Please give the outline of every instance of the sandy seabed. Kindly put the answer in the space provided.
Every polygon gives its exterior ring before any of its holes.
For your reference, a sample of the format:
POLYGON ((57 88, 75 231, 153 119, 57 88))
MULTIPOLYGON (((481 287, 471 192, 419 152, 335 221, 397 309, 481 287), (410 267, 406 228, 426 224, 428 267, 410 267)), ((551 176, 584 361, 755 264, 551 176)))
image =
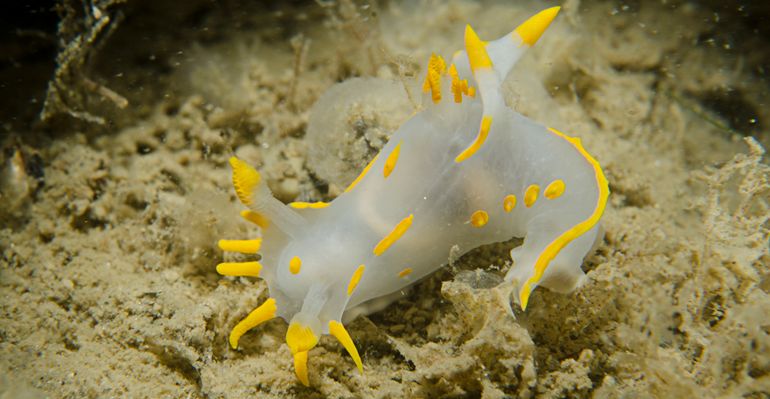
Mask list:
POLYGON ((506 297, 495 287, 511 264, 508 253, 520 239, 476 249, 405 291, 402 300, 346 325, 362 355, 365 371, 361 376, 341 346, 327 335, 310 354, 310 387, 301 386, 294 375, 290 353, 284 342, 287 324, 278 318, 244 335, 237 351, 227 347, 229 329, 268 296, 262 280, 219 277, 213 267, 224 259, 216 239, 252 236, 258 231, 239 218, 227 160, 233 153, 257 166, 281 201, 334 199, 384 143, 386 138, 418 107, 420 93, 398 90, 346 92, 346 110, 310 133, 311 107, 326 89, 353 76, 372 77, 408 88, 421 78, 431 51, 448 56, 461 45, 464 23, 471 23, 483 39, 498 38, 545 6, 535 2, 391 3, 365 6, 345 2, 310 4, 301 10, 273 11, 215 40, 182 42, 175 68, 161 76, 170 94, 138 104, 144 111, 121 127, 94 132, 64 129, 39 146, 18 139, 5 163, 0 232, 0 398, 246 398, 589 398, 770 398, 770 256, 768 248, 770 173, 761 148, 768 143, 767 82, 751 68, 753 55, 723 46, 713 11, 685 2, 616 3, 567 1, 555 23, 518 65, 505 84, 508 105, 527 116, 578 137, 602 165, 613 191, 603 221, 606 237, 584 264, 588 282, 570 295, 536 290, 525 313, 506 314, 506 297), (22 156, 39 160, 44 177, 12 169, 22 156), (744 122, 724 114, 714 105, 737 104, 752 117, 744 122))

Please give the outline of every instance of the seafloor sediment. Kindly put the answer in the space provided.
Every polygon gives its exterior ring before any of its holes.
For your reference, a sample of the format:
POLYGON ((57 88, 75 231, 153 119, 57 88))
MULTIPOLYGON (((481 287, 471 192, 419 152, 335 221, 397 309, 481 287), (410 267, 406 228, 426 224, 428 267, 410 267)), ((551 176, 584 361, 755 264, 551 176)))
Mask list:
POLYGON ((584 264, 588 282, 570 295, 535 290, 528 309, 510 318, 497 285, 510 265, 509 250, 520 243, 518 239, 473 250, 404 293, 403 299, 347 326, 361 353, 365 371, 361 376, 339 343, 325 336, 310 355, 310 388, 297 382, 285 341, 286 323, 275 319, 242 337, 238 351, 227 347, 228 330, 268 295, 261 280, 219 277, 213 267, 224 258, 215 241, 257 234, 239 215, 226 161, 233 153, 259 167, 279 200, 330 200, 339 194, 400 124, 419 106, 419 94, 405 91, 421 78, 431 51, 448 56, 461 46, 464 23, 471 23, 483 38, 498 38, 544 6, 538 2, 356 3, 344 1, 276 6, 264 11, 230 2, 217 9, 202 8, 184 23, 164 25, 130 1, 114 30, 91 56, 87 93, 68 97, 64 85, 47 123, 6 125, 0 232, 0 397, 117 397, 402 398, 527 397, 550 398, 690 397, 763 398, 770 392, 770 254, 768 248, 770 174, 761 145, 770 141, 767 85, 761 52, 749 52, 739 26, 723 25, 719 10, 691 2, 566 2, 559 17, 506 81, 506 101, 518 112, 578 137, 603 166, 613 194, 603 220, 605 239, 584 264), (345 111, 309 128, 313 103, 336 82, 359 76, 391 80, 377 91, 344 91, 345 111))

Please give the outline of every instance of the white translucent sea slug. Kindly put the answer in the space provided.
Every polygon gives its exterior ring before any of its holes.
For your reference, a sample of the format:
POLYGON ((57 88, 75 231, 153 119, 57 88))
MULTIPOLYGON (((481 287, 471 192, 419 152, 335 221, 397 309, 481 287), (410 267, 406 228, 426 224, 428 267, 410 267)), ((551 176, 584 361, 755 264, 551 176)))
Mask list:
POLYGON ((505 37, 484 43, 468 25, 465 31, 465 50, 456 52, 448 66, 440 56, 431 56, 424 85, 424 109, 401 126, 382 150, 343 193, 331 203, 293 203, 286 206, 274 198, 257 171, 240 159, 230 158, 234 185, 239 200, 250 209, 241 214, 261 227, 262 237, 250 240, 220 240, 221 250, 262 255, 261 262, 220 263, 216 270, 222 275, 262 277, 268 284, 270 297, 233 328, 229 340, 234 349, 243 333, 276 316, 290 322, 285 339, 294 357, 295 374, 303 384, 308 385, 307 355, 323 333, 336 337, 362 371, 360 355, 342 323, 344 315, 358 314, 366 303, 400 290, 442 267, 455 245, 462 253, 487 244, 524 236, 523 245, 511 251, 513 265, 504 278, 516 286, 515 298, 524 310, 533 289, 540 285, 563 293, 574 289, 585 276, 579 266, 599 236, 599 223, 609 195, 608 184, 597 161, 583 148, 579 140, 537 123, 506 107, 500 85, 522 53, 535 43, 560 10, 556 7, 539 12, 505 37))

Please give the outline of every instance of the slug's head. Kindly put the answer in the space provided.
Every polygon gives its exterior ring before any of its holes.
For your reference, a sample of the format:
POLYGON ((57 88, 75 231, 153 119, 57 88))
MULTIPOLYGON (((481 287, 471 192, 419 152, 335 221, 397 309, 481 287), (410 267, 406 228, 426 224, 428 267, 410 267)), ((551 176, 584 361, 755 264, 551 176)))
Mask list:
POLYGON ((233 171, 233 184, 238 199, 250 209, 240 213, 246 219, 261 227, 263 237, 249 240, 219 240, 219 248, 225 251, 262 255, 261 262, 254 261, 221 263, 216 267, 219 274, 230 276, 263 277, 268 284, 271 296, 232 329, 228 340, 232 348, 237 348, 240 338, 249 330, 275 317, 280 317, 290 322, 285 339, 293 357, 296 376, 305 385, 309 385, 307 363, 309 351, 316 346, 321 335, 330 334, 337 338, 350 354, 359 370, 363 370, 361 359, 352 340, 340 321, 341 316, 350 295, 350 287, 346 295, 344 282, 329 280, 328 265, 324 259, 335 258, 335 254, 329 253, 328 248, 337 248, 332 237, 314 234, 308 231, 308 222, 294 208, 324 208, 326 203, 293 203, 288 206, 274 199, 260 175, 252 166, 234 156, 229 160, 233 171))

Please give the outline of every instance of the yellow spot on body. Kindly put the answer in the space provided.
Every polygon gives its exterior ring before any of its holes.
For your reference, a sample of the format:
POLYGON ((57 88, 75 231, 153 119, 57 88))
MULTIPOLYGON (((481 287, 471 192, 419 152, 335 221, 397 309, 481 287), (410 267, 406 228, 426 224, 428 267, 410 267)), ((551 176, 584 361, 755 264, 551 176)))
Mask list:
POLYGON ((596 206, 590 216, 563 233, 549 244, 545 248, 538 257, 534 266, 534 275, 527 280, 523 285, 519 294, 519 299, 522 309, 526 309, 533 286, 539 282, 551 261, 556 257, 561 250, 573 240, 588 231, 596 225, 601 217, 605 209, 609 194, 609 190, 608 183, 599 164, 583 147, 579 139, 570 137, 550 127, 549 131, 572 144, 575 148, 585 159, 593 169, 598 189, 596 206))
POLYGON ((258 239, 248 240, 218 240, 218 246, 221 250, 231 252, 237 252, 247 254, 256 254, 259 250, 261 246, 262 239, 258 239))
POLYGON ((366 175, 373 165, 379 156, 379 154, 377 154, 367 165, 362 171, 356 179, 346 188, 344 192, 348 192, 352 190, 366 175))
POLYGON ((399 222, 390 233, 381 240, 375 247, 373 251, 374 255, 379 256, 383 253, 403 235, 411 226, 414 218, 413 214, 411 214, 399 222))
POLYGON ((544 10, 533 16, 519 26, 514 31, 522 40, 523 44, 530 46, 535 44, 557 15, 560 9, 558 6, 544 10))
POLYGON ((565 184, 562 180, 558 179, 548 185, 544 191, 544 195, 547 199, 551 200, 557 198, 562 195, 565 190, 565 184))
POLYGON ((403 278, 409 275, 413 272, 413 269, 411 268, 405 268, 398 273, 399 278, 403 278))
POLYGON ((472 156, 479 150, 486 140, 491 126, 492 120, 492 116, 484 116, 482 119, 480 128, 477 136, 474 142, 460 154, 456 157, 455 162, 458 163, 462 162, 466 160, 472 156))
POLYGON ((333 336, 342 344, 354 361, 360 373, 363 373, 363 367, 361 359, 356 347, 342 323, 334 320, 329 320, 329 333, 333 336))
POLYGON ((471 216, 470 221, 473 226, 479 228, 485 226, 489 220, 489 216, 487 212, 483 210, 476 210, 471 216))
POLYGON ((469 97, 475 97, 475 94, 476 92, 474 87, 469 87, 468 89, 468 93, 469 97))
POLYGON ((441 76, 446 70, 446 64, 443 58, 434 53, 430 56, 426 78, 423 85, 423 92, 431 92, 432 101, 435 103, 439 103, 441 99, 441 76))
POLYGON ((259 277, 262 267, 261 263, 254 261, 248 262, 224 262, 217 265, 216 268, 217 273, 227 276, 238 276, 259 277))
POLYGON ((263 215, 259 213, 249 210, 244 210, 240 212, 241 217, 248 221, 253 223, 264 229, 269 226, 269 219, 263 215))
POLYGON ((318 341, 318 337, 313 332, 311 328, 293 320, 289 326, 286 336, 286 342, 293 355, 294 361, 295 373, 304 386, 309 386, 307 363, 308 351, 317 345, 318 341))
POLYGON ((238 342, 241 336, 251 329, 275 317, 275 315, 277 308, 275 298, 269 298, 261 305, 254 310, 245 318, 236 325, 231 331, 229 338, 229 343, 234 350, 238 347, 238 342))
POLYGON ((234 187, 239 200, 245 205, 250 205, 253 201, 254 192, 258 185, 261 179, 260 174, 252 167, 245 162, 236 157, 232 157, 228 160, 233 170, 233 174, 232 178, 234 187))
POLYGON ((347 294, 348 296, 352 295, 352 294, 360 281, 361 278, 365 269, 365 265, 361 264, 356 270, 351 277, 347 290, 347 294))
POLYGON ((515 208, 517 201, 517 199, 515 195, 511 194, 512 195, 507 195, 503 200, 503 207, 505 212, 510 212, 515 208))
POLYGON ((386 178, 391 174, 395 167, 400 153, 400 147, 403 142, 399 142, 396 146, 391 152, 387 158, 383 170, 383 176, 386 178))
POLYGON ((524 202, 526 207, 528 208, 534 205, 538 198, 540 188, 539 185, 533 184, 526 189, 524 197, 524 202))
POLYGON ((289 269, 292 274, 298 274, 300 271, 302 263, 300 258, 297 256, 295 256, 290 260, 289 265, 289 269))
POLYGON ((474 72, 479 69, 487 68, 487 69, 492 67, 492 62, 485 48, 485 44, 477 35, 470 25, 466 25, 465 36, 465 46, 471 69, 474 72))
POLYGON ((315 209, 319 209, 328 207, 331 203, 323 202, 291 202, 293 203, 289 203, 289 206, 296 209, 309 209, 307 208, 315 209))

